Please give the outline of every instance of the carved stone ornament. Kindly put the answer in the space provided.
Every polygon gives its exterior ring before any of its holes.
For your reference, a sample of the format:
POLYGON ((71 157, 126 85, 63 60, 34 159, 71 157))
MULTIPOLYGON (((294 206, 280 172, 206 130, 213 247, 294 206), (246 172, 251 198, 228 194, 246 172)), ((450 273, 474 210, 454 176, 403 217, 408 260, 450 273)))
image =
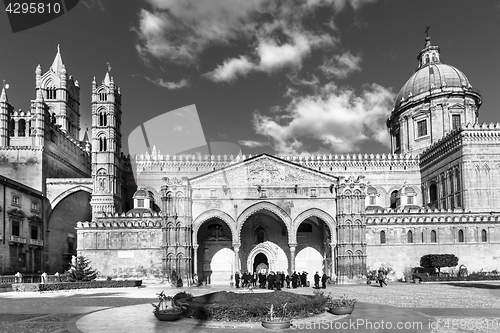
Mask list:
POLYGON ((287 186, 299 185, 314 185, 319 186, 329 184, 337 181, 336 177, 324 174, 307 169, 297 165, 293 165, 278 158, 266 155, 261 156, 241 164, 237 164, 209 174, 197 178, 191 183, 194 188, 204 186, 221 186, 226 186, 229 188, 235 188, 272 185, 277 186, 287 184, 287 186))

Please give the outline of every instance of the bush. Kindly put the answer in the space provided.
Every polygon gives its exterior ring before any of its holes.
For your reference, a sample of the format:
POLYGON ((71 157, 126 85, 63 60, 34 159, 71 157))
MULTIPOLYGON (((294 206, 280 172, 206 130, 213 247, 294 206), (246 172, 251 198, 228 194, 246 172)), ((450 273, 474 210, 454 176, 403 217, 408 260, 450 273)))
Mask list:
POLYGON ((48 283, 44 284, 38 283, 30 283, 14 284, 12 285, 13 291, 19 292, 48 291, 66 290, 83 289, 108 288, 133 287, 142 286, 142 280, 116 280, 114 281, 97 281, 75 282, 70 282, 48 283))
POLYGON ((206 320, 231 321, 261 321, 266 319, 272 303, 275 308, 281 308, 282 304, 287 304, 287 314, 291 317, 295 318, 306 317, 315 314, 323 313, 327 299, 324 295, 312 296, 289 293, 284 291, 280 292, 266 293, 250 293, 244 294, 222 291, 196 297, 188 297, 184 299, 179 299, 180 302, 189 304, 189 307, 185 313, 186 316, 197 319, 206 320))

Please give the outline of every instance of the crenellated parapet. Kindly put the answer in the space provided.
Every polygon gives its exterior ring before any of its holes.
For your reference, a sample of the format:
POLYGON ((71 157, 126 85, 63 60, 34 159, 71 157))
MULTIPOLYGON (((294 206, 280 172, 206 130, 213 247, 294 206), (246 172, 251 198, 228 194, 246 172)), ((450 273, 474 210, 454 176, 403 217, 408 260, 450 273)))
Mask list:
POLYGON ((447 210, 414 209, 403 209, 371 210, 367 210, 365 216, 367 225, 388 225, 401 226, 411 224, 453 224, 476 223, 489 223, 493 224, 500 223, 500 215, 496 214, 472 213, 459 209, 447 210))
MULTIPOLYGON (((418 171, 420 161, 418 155, 384 154, 343 154, 325 155, 276 155, 280 159, 325 172, 345 170, 347 168, 354 168, 362 170, 378 169, 397 170, 411 170, 418 171)), ((229 165, 249 159, 255 156, 250 154, 234 155, 164 155, 154 149, 152 154, 148 153, 134 156, 135 163, 138 168, 168 170, 174 170, 179 167, 184 168, 210 168, 219 169, 229 165)))
POLYGON ((500 123, 480 124, 472 124, 470 123, 454 130, 449 133, 441 139, 434 143, 421 154, 420 160, 422 164, 426 164, 431 163, 448 153, 453 151, 469 143, 483 143, 487 144, 496 143, 500 143, 500 123))
POLYGON ((135 219, 122 219, 118 220, 114 219, 93 221, 91 222, 78 222, 76 228, 77 230, 86 229, 150 229, 156 229, 164 227, 160 219, 153 220, 153 219, 146 220, 142 218, 138 220, 136 215, 135 219))
POLYGON ((130 212, 130 211, 126 213, 125 212, 120 214, 116 212, 112 213, 100 212, 96 214, 95 218, 99 219, 106 219, 127 218, 160 218, 162 217, 161 212, 130 212))

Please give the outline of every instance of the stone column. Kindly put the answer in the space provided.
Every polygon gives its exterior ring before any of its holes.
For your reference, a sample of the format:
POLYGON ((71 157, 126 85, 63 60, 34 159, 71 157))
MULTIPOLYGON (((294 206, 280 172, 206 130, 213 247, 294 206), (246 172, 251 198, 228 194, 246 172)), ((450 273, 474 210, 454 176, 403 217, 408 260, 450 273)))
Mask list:
POLYGON ((235 253, 235 260, 233 276, 234 276, 234 272, 239 272, 240 270, 240 266, 239 253, 240 245, 242 244, 233 244, 233 248, 235 253))
POLYGON ((294 274, 293 273, 295 270, 295 254, 297 243, 289 243, 290 251, 290 268, 291 270, 290 274, 294 274))
POLYGON ((197 244, 193 244, 194 255, 193 260, 193 269, 194 269, 193 273, 194 275, 198 275, 197 267, 198 259, 197 251, 199 247, 199 245, 197 244))
POLYGON ((330 243, 331 256, 332 264, 332 268, 330 273, 331 277, 337 277, 336 266, 336 264, 335 249, 337 245, 336 242, 331 242, 333 243, 330 243))

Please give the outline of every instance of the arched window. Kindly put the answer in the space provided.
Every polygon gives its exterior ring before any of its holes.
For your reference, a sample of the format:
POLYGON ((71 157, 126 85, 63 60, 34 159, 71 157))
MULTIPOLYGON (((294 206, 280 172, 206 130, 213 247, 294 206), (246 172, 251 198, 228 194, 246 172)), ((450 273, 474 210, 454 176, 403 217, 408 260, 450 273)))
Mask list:
POLYGON ((107 151, 107 141, 105 136, 101 136, 99 139, 99 151, 107 151))
POLYGON ((380 234, 380 243, 382 244, 386 244, 386 235, 385 231, 381 231, 380 234))
POLYGON ((24 119, 20 119, 18 122, 18 136, 23 137, 25 136, 26 125, 26 121, 24 119))
POLYGON ((106 113, 102 112, 100 112, 99 115, 99 126, 107 126, 107 118, 106 113))
POLYGON ((56 88, 54 87, 47 87, 46 90, 46 99, 55 99, 56 97, 56 88))
POLYGON ((99 92, 99 100, 102 101, 107 101, 107 94, 105 92, 101 92, 100 94, 99 92))
POLYGON ((399 191, 396 190, 391 193, 390 202, 390 208, 394 209, 401 205, 400 204, 399 191))
POLYGON ((407 242, 409 243, 413 243, 413 234, 411 230, 409 232, 408 230, 407 237, 407 242))
POLYGON ((429 62, 429 57, 430 56, 426 55, 425 60, 425 64, 428 64, 429 62))
POLYGON ((458 232, 458 242, 462 242, 460 243, 464 242, 464 233, 462 229, 461 228, 458 232))
POLYGON ((430 185, 429 190, 429 203, 431 203, 431 204, 437 201, 437 185, 434 183, 430 185))
POLYGON ((431 243, 436 243, 437 241, 437 235, 435 230, 432 230, 431 233, 431 243))
POLYGON ((15 123, 14 119, 11 119, 9 123, 9 136, 14 136, 15 124, 15 123))
POLYGON ((481 234, 481 241, 483 242, 487 242, 487 231, 484 229, 482 229, 481 234))
POLYGON ((368 187, 367 193, 369 198, 369 205, 371 206, 375 206, 376 204, 376 198, 378 193, 376 189, 373 187, 368 187))

